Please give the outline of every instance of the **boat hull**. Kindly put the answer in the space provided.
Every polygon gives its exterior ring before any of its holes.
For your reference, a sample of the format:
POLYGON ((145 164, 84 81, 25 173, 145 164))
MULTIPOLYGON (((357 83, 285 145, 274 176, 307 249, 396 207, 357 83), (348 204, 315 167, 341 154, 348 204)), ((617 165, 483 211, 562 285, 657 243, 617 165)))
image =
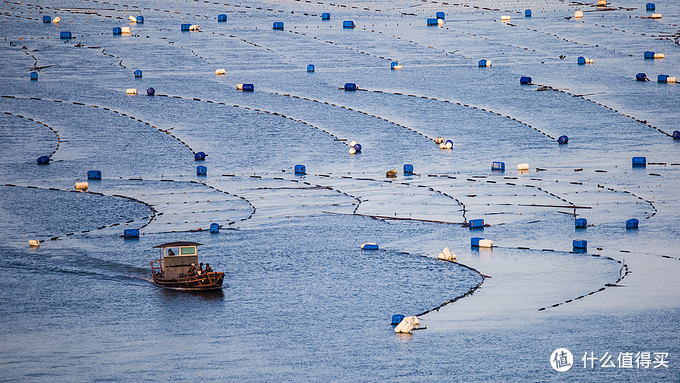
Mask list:
POLYGON ((224 281, 224 272, 212 272, 202 275, 176 279, 165 279, 159 276, 155 273, 153 273, 154 281, 155 284, 162 287, 174 289, 191 290, 210 290, 221 289, 224 281))

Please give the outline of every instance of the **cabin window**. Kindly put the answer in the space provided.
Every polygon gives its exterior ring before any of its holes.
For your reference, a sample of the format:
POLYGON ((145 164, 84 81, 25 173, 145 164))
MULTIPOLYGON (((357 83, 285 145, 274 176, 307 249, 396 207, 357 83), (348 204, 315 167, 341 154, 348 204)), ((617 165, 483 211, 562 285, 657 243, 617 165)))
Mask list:
POLYGON ((196 247, 180 247, 180 255, 192 255, 196 254, 196 247))

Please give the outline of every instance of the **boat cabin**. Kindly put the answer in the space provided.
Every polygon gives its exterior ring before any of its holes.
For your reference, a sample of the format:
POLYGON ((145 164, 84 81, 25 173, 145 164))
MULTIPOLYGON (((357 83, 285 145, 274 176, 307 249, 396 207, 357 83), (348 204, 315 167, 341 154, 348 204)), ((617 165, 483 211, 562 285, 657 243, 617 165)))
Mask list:
POLYGON ((197 251, 197 246, 203 245, 195 242, 171 242, 153 247, 160 249, 160 258, 157 262, 157 265, 152 265, 154 273, 160 274, 163 279, 178 279, 187 277, 189 268, 193 263, 197 269, 199 265, 197 251))

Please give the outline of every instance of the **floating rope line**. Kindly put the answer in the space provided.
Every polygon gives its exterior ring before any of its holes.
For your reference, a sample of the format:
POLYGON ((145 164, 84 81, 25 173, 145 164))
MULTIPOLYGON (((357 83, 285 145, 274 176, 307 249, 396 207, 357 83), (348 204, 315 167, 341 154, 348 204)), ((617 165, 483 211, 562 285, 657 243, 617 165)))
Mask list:
POLYGON ((93 104, 87 104, 75 101, 66 101, 54 99, 48 99, 36 97, 30 97, 7 95, 0 95, 0 97, 4 98, 22 100, 31 100, 44 101, 58 103, 71 104, 81 106, 87 106, 111 112, 130 119, 137 121, 169 136, 175 139, 189 150, 193 154, 197 153, 191 147, 180 138, 169 132, 170 129, 162 129, 148 122, 142 120, 136 117, 120 111, 106 107, 93 104))
POLYGON ((128 224, 136 222, 138 220, 147 221, 139 227, 140 230, 152 222, 158 215, 162 215, 164 213, 158 213, 156 209, 151 205, 141 200, 131 197, 116 194, 108 195, 102 193, 67 189, 60 189, 52 187, 47 188, 27 185, 19 185, 7 183, 3 186, 10 187, 20 187, 28 189, 35 189, 47 191, 54 191, 78 193, 101 196, 127 199, 128 200, 145 205, 151 212, 151 216, 144 217, 136 219, 128 220, 122 223, 120 222, 108 225, 104 225, 93 229, 84 230, 77 232, 66 233, 62 236, 52 236, 39 240, 40 242, 44 242, 48 240, 56 241, 64 238, 65 237, 81 234, 86 234, 96 230, 100 230, 118 226, 122 224, 128 224))
POLYGON ((378 93, 416 98, 424 99, 446 103, 453 104, 464 107, 482 111, 512 120, 513 121, 530 128, 540 133, 550 139, 556 141, 557 139, 537 128, 527 123, 508 115, 504 115, 500 113, 482 107, 461 103, 463 102, 454 101, 427 96, 423 96, 414 94, 405 94, 401 92, 392 92, 381 90, 361 89, 360 87, 359 91, 363 91, 375 93, 378 93))
POLYGON ((54 128, 48 125, 47 124, 29 117, 5 111, 4 114, 13 116, 21 118, 26 120, 31 121, 48 128, 49 129, 55 134, 57 139, 57 143, 55 149, 47 156, 51 158, 56 153, 60 146, 61 140, 61 138, 58 131, 54 128))
POLYGON ((674 137, 671 133, 666 132, 655 126, 650 124, 645 120, 639 119, 633 116, 622 112, 609 106, 589 98, 584 95, 576 94, 572 92, 551 87, 547 85, 533 84, 540 87, 544 87, 548 90, 556 91, 565 94, 588 101, 594 104, 609 110, 615 113, 633 120, 653 129, 669 137, 674 137))
POLYGON ((423 137, 431 141, 435 142, 435 139, 417 130, 399 123, 392 121, 380 116, 356 109, 335 103, 331 102, 322 101, 314 99, 307 97, 299 96, 286 93, 273 92, 273 94, 279 95, 292 98, 299 99, 332 106, 351 111, 373 117, 389 123, 394 125, 398 127, 406 129, 423 137))
POLYGON ((280 117, 291 120, 321 131, 334 138, 334 141, 339 142, 346 146, 350 146, 343 139, 331 132, 325 129, 300 119, 295 118, 284 114, 263 109, 235 104, 230 104, 223 102, 214 101, 205 99, 183 96, 160 94, 157 93, 156 96, 163 97, 168 97, 190 101, 206 102, 207 103, 214 104, 255 111, 280 117))

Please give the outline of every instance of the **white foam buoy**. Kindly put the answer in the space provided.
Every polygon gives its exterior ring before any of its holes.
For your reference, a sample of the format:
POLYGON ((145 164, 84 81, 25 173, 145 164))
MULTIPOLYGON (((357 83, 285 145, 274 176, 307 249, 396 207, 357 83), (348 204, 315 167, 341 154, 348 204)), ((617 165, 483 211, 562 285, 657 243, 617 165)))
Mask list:
POLYGON ((409 333, 420 325, 419 319, 415 316, 409 316, 402 319, 402 320, 395 328, 395 333, 409 333))
POLYGON ((350 147, 349 152, 350 155, 354 155, 356 153, 356 149, 354 147, 350 147))
POLYGON ((444 20, 442 19, 438 19, 437 22, 438 26, 443 26, 444 24, 444 20))
POLYGON ((452 142, 448 141, 445 144, 445 149, 452 149, 452 144, 453 146, 452 142))
POLYGON ((198 31, 200 30, 200 26, 198 25, 191 25, 189 28, 190 31, 198 31))
POLYGON ((243 84, 237 84, 236 88, 238 89, 236 90, 243 90, 243 84))
POLYGON ((664 58, 664 54, 662 53, 655 53, 654 55, 654 59, 662 59, 664 58))
POLYGON ((87 190, 89 186, 88 182, 84 181, 86 182, 76 182, 75 185, 75 189, 78 190, 87 190))
POLYGON ((492 61, 490 60, 486 60, 486 67, 491 67, 492 65, 492 61))
POLYGON ((121 27, 121 34, 124 35, 129 35, 130 33, 130 27, 121 27))
POLYGON ((662 18, 662 14, 660 13, 653 13, 651 17, 653 19, 660 19, 662 18))
POLYGON ((483 239, 479 241, 478 247, 486 248, 490 248, 493 247, 493 241, 488 239, 483 239))
POLYGON ((517 165, 517 169, 520 170, 529 170, 529 164, 527 163, 521 163, 517 165))
POLYGON ((226 70, 224 69, 218 69, 215 71, 215 75, 224 75, 226 74, 226 70))
POLYGON ((442 251, 438 256, 438 260, 439 259, 450 261, 455 261, 456 259, 456 255, 452 252, 450 251, 448 247, 445 247, 442 251))
POLYGON ((391 169, 393 170, 388 170, 386 173, 386 177, 391 178, 396 178, 397 176, 397 170, 395 169, 391 169))
POLYGON ((442 137, 436 137, 434 140, 434 141, 436 144, 440 144, 444 142, 444 138, 442 137))
POLYGON ((131 15, 130 17, 129 15, 129 19, 132 23, 136 23, 137 21, 136 17, 131 15))
POLYGON ((39 247, 40 243, 40 241, 35 239, 31 239, 30 241, 29 239, 29 246, 34 247, 39 247))
POLYGON ((402 69, 402 65, 400 64, 396 65, 391 69, 396 70, 400 70, 402 69))
POLYGON ((597 3, 598 6, 606 6, 607 4, 607 0, 598 0, 597 3))
POLYGON ((506 16, 501 16, 501 21, 508 21, 512 18, 510 16, 504 15, 506 16))
POLYGON ((52 23, 56 24, 60 22, 60 17, 56 16, 58 17, 55 17, 52 21, 52 23))
POLYGON ((583 12, 581 11, 575 11, 574 16, 574 18, 579 19, 583 18, 583 12))
POLYGON ((675 77, 667 77, 666 80, 667 83, 675 83, 677 82, 677 78, 675 77))
POLYGON ((136 95, 138 94, 137 89, 133 88, 130 88, 126 90, 126 94, 131 95, 136 95))
POLYGON ((356 143, 355 141, 351 141, 349 145, 351 146, 349 147, 352 147, 357 144, 356 143))

